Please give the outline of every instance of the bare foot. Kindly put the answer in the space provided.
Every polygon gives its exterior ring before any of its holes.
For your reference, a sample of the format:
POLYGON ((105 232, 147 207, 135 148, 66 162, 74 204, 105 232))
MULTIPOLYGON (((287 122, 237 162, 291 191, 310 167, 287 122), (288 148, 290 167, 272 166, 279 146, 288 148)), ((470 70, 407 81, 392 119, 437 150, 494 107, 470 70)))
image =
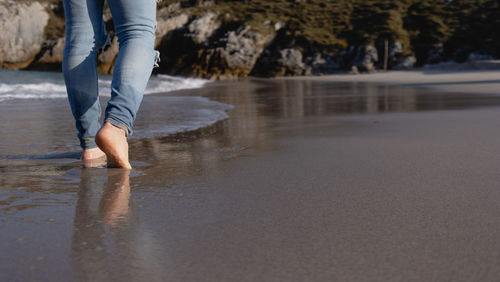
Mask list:
POLYGON ((86 160, 97 159, 105 156, 105 154, 102 150, 97 147, 95 148, 89 149, 85 149, 82 154, 82 160, 86 160))
POLYGON ((125 131, 115 126, 108 122, 106 122, 97 134, 95 139, 97 144, 101 150, 105 153, 108 159, 108 166, 112 167, 116 167, 128 169, 131 169, 128 156, 128 145, 125 133, 125 131))
POLYGON ((98 148, 94 148, 90 149, 85 149, 82 154, 82 158, 84 168, 98 167, 103 165, 106 161, 106 156, 104 152, 98 148))

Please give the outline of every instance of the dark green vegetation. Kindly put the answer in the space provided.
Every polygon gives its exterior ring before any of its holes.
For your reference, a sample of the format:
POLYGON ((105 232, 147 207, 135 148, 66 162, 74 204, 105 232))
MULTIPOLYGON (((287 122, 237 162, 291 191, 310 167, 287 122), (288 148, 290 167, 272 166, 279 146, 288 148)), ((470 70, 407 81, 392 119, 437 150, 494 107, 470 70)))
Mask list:
MULTIPOLYGON (((350 46, 357 46, 365 44, 374 44, 380 51, 386 39, 391 42, 400 41, 403 46, 403 54, 416 56, 419 64, 435 61, 450 60, 464 61, 471 52, 500 58, 500 1, 496 0, 343 0, 216 0, 214 5, 199 5, 204 1, 181 1, 182 7, 194 14, 209 10, 218 11, 222 21, 235 21, 248 23, 255 30, 263 32, 272 32, 275 23, 284 23, 285 27, 279 34, 280 40, 306 53, 313 51, 332 55, 350 46)), ((164 0, 159 6, 165 6, 180 1, 164 0)))

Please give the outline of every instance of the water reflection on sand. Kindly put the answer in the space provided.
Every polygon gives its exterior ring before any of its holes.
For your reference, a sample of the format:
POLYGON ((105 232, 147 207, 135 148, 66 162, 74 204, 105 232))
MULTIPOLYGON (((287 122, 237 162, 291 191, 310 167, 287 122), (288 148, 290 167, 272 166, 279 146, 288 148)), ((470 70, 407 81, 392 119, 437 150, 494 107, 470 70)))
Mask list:
POLYGON ((142 226, 140 219, 134 216, 134 205, 131 199, 130 171, 119 169, 85 169, 81 171, 79 188, 73 225, 73 232, 71 242, 71 259, 74 276, 77 281, 126 281, 143 279, 152 274, 152 268, 157 267, 157 262, 153 257, 154 240, 142 226))
MULTIPOLYGON (((0 222, 2 226, 0 237, 0 280, 6 276, 21 279, 107 281, 120 279, 146 281, 152 274, 169 276, 178 267, 190 268, 174 255, 185 255, 179 246, 189 247, 203 238, 207 229, 216 239, 217 207, 208 204, 232 202, 233 197, 225 201, 219 199, 230 196, 208 192, 202 197, 197 194, 209 180, 226 179, 228 171, 227 162, 247 157, 252 152, 262 153, 276 150, 278 145, 273 138, 328 133, 330 137, 348 130, 355 130, 359 124, 341 118, 350 115, 371 115, 376 122, 378 115, 387 113, 458 109, 500 105, 500 97, 491 95, 477 95, 431 92, 425 89, 408 87, 391 87, 359 83, 334 83, 285 80, 255 80, 235 83, 216 83, 202 89, 179 92, 175 95, 203 96, 235 106, 229 113, 229 118, 204 129, 165 137, 134 140, 130 145, 132 164, 135 168, 131 175, 125 171, 109 169, 84 169, 74 155, 59 155, 33 148, 45 148, 63 131, 72 130, 73 122, 62 118, 68 116, 66 104, 43 104, 38 111, 34 106, 28 117, 37 118, 49 117, 40 132, 25 140, 39 145, 24 144, 21 137, 0 143, 0 164, 0 222), (195 214, 207 207, 208 213, 195 214), (174 269, 164 268, 170 262, 174 269), (328 130, 312 130, 321 126, 328 130), (10 145, 18 149, 11 152, 10 145), (173 207, 165 203, 179 205, 173 207)), ((165 123, 165 116, 149 113, 145 116, 154 124, 165 123)), ((0 125, 4 135, 11 134, 16 123, 0 125)), ((11 112, 0 110, 0 120, 15 120, 11 112)), ((233 239, 243 235, 233 236, 231 226, 223 226, 226 238, 233 239)), ((13 108, 17 111, 25 106, 14 102, 13 108)), ((169 105, 154 105, 157 111, 169 105)), ((148 101, 140 111, 148 111, 148 101)), ((148 95, 145 99, 162 100, 148 95)), ((241 195, 235 190, 234 200, 241 195)), ((252 188, 242 192, 252 194, 252 188)), ((149 120, 143 120, 139 123, 147 124, 149 120)), ((255 179, 242 179, 249 183, 255 179)))

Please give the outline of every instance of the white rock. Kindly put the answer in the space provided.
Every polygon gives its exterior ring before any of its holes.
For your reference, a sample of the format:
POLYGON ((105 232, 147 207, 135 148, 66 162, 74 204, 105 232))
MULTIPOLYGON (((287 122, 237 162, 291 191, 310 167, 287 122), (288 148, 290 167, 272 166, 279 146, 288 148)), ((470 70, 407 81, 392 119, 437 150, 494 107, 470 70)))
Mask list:
POLYGON ((188 14, 183 13, 175 16, 169 17, 167 15, 163 15, 159 13, 157 21, 156 36, 156 41, 155 45, 157 46, 160 42, 163 36, 167 34, 169 32, 183 26, 188 22, 189 18, 188 14))
POLYGON ((194 43, 199 44, 205 43, 209 37, 213 34, 214 31, 220 27, 220 23, 217 20, 217 14, 208 10, 202 17, 196 19, 189 24, 188 28, 194 43))
POLYGON ((25 3, 20 3, 9 0, 3 1, 0 5, 0 65, 6 66, 15 65, 23 66, 30 63, 36 55, 40 52, 43 41, 44 31, 49 19, 49 15, 45 10, 44 6, 37 2, 25 3))

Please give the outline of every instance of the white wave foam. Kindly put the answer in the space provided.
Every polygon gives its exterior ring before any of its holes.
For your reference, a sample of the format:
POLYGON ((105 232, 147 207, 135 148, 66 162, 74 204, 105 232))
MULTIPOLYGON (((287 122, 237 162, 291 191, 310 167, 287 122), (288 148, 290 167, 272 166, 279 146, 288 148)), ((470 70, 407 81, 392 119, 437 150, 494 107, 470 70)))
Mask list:
MULTIPOLYGON (((67 97, 65 84, 61 74, 55 73, 25 72, 27 71, 0 71, 0 102, 15 99, 54 99, 67 97)), ((156 75, 151 78, 145 91, 145 95, 155 93, 168 92, 176 90, 199 88, 204 86, 209 81, 201 79, 183 78, 164 75, 156 75)), ((106 77, 99 80, 99 92, 101 96, 110 96, 111 90, 111 77, 106 77)))
MULTIPOLYGON (((156 93, 161 93, 184 89, 190 89, 201 88, 209 81, 202 79, 186 78, 176 77, 165 75, 154 75, 149 81, 144 94, 146 95, 156 93)), ((107 79, 99 79, 99 92, 101 96, 110 96, 111 90, 111 80, 107 79)))
POLYGON ((60 85, 55 83, 48 82, 38 83, 10 83, 0 82, 0 102, 7 100, 16 99, 43 99, 66 98, 66 89, 64 85, 60 85))
POLYGON ((159 93, 164 92, 168 92, 176 90, 202 88, 209 80, 201 79, 174 77, 166 75, 157 75, 150 80, 146 89, 145 94, 159 93))

